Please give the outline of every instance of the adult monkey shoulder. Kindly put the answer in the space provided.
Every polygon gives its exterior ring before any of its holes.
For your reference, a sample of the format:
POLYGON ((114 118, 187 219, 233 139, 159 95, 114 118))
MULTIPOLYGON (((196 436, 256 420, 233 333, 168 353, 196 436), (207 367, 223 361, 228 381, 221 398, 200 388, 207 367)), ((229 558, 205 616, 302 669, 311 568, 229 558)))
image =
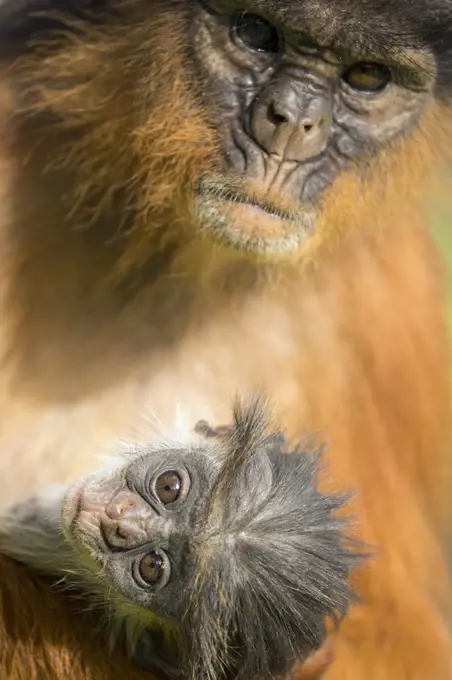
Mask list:
POLYGON ((339 484, 357 489, 355 507, 365 539, 381 548, 378 557, 357 579, 363 602, 343 625, 328 678, 442 678, 450 675, 450 644, 442 604, 449 596, 440 538, 449 517, 449 395, 446 340, 432 255, 419 221, 419 202, 440 150, 447 149, 450 2, 342 2, 249 2, 129 2, 98 3, 44 16, 23 10, 2 23, 2 75, 14 105, 5 120, 5 162, 11 163, 4 205, 2 299, 2 451, 14 451, 14 458, 3 458, 4 474, 17 480, 3 491, 14 496, 38 480, 61 479, 90 465, 99 440, 113 439, 127 429, 144 402, 164 421, 174 413, 175 398, 192 409, 191 422, 212 412, 211 422, 226 422, 230 393, 258 382, 263 384, 286 417, 282 426, 294 434, 302 421, 311 429, 325 428, 330 442, 327 465, 339 484))

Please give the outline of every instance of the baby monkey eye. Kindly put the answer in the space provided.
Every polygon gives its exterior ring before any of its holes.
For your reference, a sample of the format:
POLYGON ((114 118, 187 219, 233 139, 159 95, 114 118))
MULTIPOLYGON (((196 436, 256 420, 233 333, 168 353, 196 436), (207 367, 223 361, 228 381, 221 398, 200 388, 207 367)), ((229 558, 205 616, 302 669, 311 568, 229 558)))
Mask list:
POLYGON ((161 581, 165 573, 166 564, 164 558, 159 554, 155 552, 150 552, 142 558, 139 564, 139 573, 142 580, 148 585, 155 586, 161 581))
POLYGON ((391 79, 391 72, 389 68, 382 64, 367 62, 361 62, 353 65, 344 73, 343 78, 346 83, 351 87, 356 90, 364 92, 378 92, 382 90, 387 86, 391 79))
POLYGON ((245 12, 243 12, 233 18, 233 29, 236 40, 242 43, 249 49, 256 51, 270 53, 275 53, 279 51, 280 47, 280 39, 279 34, 276 28, 261 16, 245 12))
POLYGON ((179 498, 182 488, 182 480, 180 475, 175 471, 171 470, 165 472, 158 477, 155 483, 155 492, 160 502, 166 505, 174 502, 179 498))

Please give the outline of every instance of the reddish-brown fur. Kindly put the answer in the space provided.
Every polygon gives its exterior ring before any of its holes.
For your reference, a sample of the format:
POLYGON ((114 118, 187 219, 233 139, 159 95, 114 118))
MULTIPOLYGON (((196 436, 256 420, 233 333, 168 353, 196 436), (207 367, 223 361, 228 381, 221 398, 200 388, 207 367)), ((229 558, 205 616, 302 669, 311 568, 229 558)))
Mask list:
MULTIPOLYGON (((128 680, 150 680, 150 674, 133 668, 120 650, 107 653, 105 644, 100 644, 97 615, 82 614, 73 603, 60 594, 57 597, 49 581, 32 574, 12 561, 1 558, 0 566, 3 582, 0 597, 0 666, 2 680, 128 680)), ((294 669, 292 680, 316 680, 331 660, 332 652, 330 640, 325 646, 309 659, 304 666, 294 669)))
MULTIPOLYGON (((440 267, 421 220, 421 200, 440 161, 433 151, 448 144, 447 115, 432 104, 412 138, 398 143, 358 177, 351 173, 340 178, 326 196, 320 227, 304 251, 275 266, 250 260, 217 246, 193 224, 188 187, 201 169, 208 168, 216 147, 194 95, 194 81, 183 54, 184 18, 179 1, 153 3, 153 20, 141 0, 121 1, 121 21, 90 28, 64 45, 64 52, 31 54, 3 67, 2 125, 3 165, 0 291, 2 310, 0 331, 2 423, 0 473, 4 501, 28 492, 35 483, 70 479, 76 473, 99 465, 93 455, 126 434, 148 411, 169 425, 179 404, 192 425, 201 418, 218 423, 227 421, 231 395, 262 385, 272 397, 282 424, 294 437, 320 428, 329 440, 326 483, 357 491, 353 505, 359 535, 378 548, 375 557, 355 576, 362 603, 354 608, 334 641, 335 658, 324 677, 328 680, 441 680, 452 676, 448 575, 443 550, 452 517, 448 345, 443 318, 440 267)), ((110 658, 88 634, 86 622, 46 585, 6 560, 0 563, 2 587, 0 676, 13 680, 110 680, 135 677, 124 660, 110 658)))

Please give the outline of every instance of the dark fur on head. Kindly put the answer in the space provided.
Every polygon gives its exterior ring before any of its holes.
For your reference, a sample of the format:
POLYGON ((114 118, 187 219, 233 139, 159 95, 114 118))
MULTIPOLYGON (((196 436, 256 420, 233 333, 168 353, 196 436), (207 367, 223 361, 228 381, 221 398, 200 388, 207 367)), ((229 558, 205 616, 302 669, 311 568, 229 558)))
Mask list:
POLYGON ((323 495, 315 485, 321 449, 298 448, 289 455, 283 455, 284 440, 281 435, 268 435, 268 415, 263 401, 257 400, 243 409, 238 403, 234 411, 235 424, 228 435, 222 436, 225 456, 223 465, 196 530, 194 542, 195 562, 193 582, 189 588, 189 603, 183 623, 188 643, 187 653, 192 678, 212 680, 231 673, 239 677, 267 677, 287 671, 294 658, 303 658, 319 647, 325 636, 325 617, 341 618, 354 597, 346 578, 358 559, 357 546, 345 539, 342 533, 345 522, 335 514, 346 502, 344 495, 323 495))

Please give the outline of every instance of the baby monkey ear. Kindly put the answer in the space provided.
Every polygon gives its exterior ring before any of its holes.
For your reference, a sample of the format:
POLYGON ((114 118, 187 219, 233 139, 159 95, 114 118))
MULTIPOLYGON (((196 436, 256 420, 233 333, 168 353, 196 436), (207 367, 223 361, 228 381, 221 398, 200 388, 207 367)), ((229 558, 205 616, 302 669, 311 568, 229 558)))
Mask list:
MULTIPOLYGON (((207 420, 201 420, 196 423, 194 430, 195 432, 207 438, 221 438, 226 439, 230 437, 234 431, 234 425, 221 425, 214 427, 209 424, 207 420)), ((285 451, 286 438, 284 432, 269 435, 262 443, 265 448, 267 453, 281 453, 285 451)))
POLYGON ((216 427, 211 427, 206 420, 201 420, 196 423, 194 430, 195 432, 207 438, 226 438, 230 436, 234 430, 234 426, 232 424, 228 425, 220 425, 216 427))

